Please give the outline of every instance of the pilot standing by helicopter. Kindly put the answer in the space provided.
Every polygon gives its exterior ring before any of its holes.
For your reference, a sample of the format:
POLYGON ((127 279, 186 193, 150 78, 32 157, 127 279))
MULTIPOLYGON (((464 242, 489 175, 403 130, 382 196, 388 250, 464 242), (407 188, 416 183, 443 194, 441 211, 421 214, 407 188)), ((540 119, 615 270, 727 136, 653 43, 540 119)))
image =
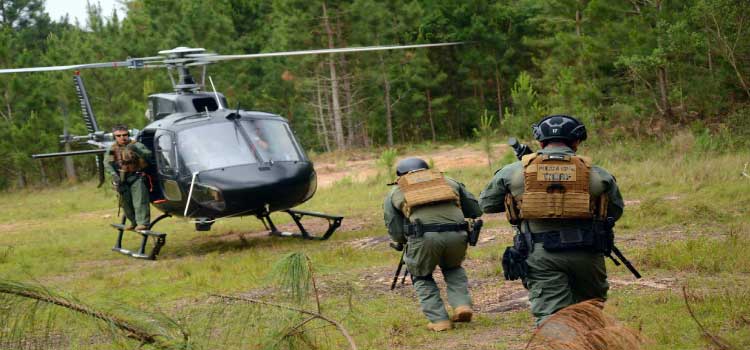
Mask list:
POLYGON ((105 169, 111 174, 113 187, 119 194, 119 205, 123 210, 126 217, 130 224, 125 226, 125 230, 134 230, 138 231, 150 229, 149 191, 146 185, 145 175, 142 171, 148 166, 152 153, 145 145, 130 138, 129 129, 124 125, 117 125, 112 129, 115 142, 108 151, 105 169))

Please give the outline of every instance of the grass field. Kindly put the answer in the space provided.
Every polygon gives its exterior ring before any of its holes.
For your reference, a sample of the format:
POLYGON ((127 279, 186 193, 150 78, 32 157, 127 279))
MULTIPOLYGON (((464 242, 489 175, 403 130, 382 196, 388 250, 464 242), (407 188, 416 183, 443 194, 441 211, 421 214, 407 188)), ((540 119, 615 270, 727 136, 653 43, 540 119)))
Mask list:
MULTIPOLYGON (((466 265, 479 312, 474 323, 459 326, 455 331, 433 334, 427 331, 413 291, 409 285, 392 292, 388 289, 399 255, 388 247, 382 220, 381 202, 388 188, 386 178, 373 178, 360 183, 347 178, 320 190, 302 209, 345 215, 344 225, 329 241, 315 242, 275 238, 262 234, 263 224, 251 217, 218 221, 210 232, 195 232, 191 223, 180 219, 166 219, 157 228, 169 235, 158 261, 136 260, 111 252, 116 232, 108 226, 116 220, 117 211, 113 192, 89 182, 70 187, 0 194, 0 278, 45 286, 98 309, 143 320, 145 327, 156 327, 159 317, 166 316, 188 330, 194 348, 305 348, 328 349, 347 347, 346 339, 322 321, 312 321, 304 334, 297 334, 289 327, 306 318, 298 313, 269 306, 223 301, 214 294, 248 297, 278 303, 291 303, 287 291, 275 282, 274 264, 288 253, 301 252, 311 259, 323 314, 342 323, 361 349, 522 349, 534 329, 528 309, 520 306, 501 311, 493 307, 524 291, 520 283, 503 281, 499 258, 510 237, 506 221, 499 215, 485 215, 487 240, 470 250, 466 265)), ((743 165, 750 161, 750 152, 723 154, 706 152, 689 139, 639 144, 625 142, 581 149, 616 176, 627 203, 624 217, 617 225, 617 244, 645 277, 637 282, 626 269, 608 264, 612 287, 607 308, 621 321, 642 331, 651 341, 650 349, 714 349, 686 309, 683 287, 687 288, 689 303, 704 329, 740 349, 750 348, 750 221, 750 179, 740 175, 743 165)), ((29 348, 136 348, 138 342, 111 336, 97 321, 33 303, 2 296, 0 334, 25 340, 13 344, 29 348), (31 308, 36 311, 36 319, 20 317, 31 308)), ((464 182, 477 197, 495 170, 481 163, 447 173, 464 182)), ((400 155, 429 152, 426 146, 400 150, 400 155)), ((315 310, 315 299, 309 295, 302 307, 315 310)), ((134 236, 126 244, 134 248, 138 242, 134 236)), ((276 221, 289 223, 279 214, 276 221)))

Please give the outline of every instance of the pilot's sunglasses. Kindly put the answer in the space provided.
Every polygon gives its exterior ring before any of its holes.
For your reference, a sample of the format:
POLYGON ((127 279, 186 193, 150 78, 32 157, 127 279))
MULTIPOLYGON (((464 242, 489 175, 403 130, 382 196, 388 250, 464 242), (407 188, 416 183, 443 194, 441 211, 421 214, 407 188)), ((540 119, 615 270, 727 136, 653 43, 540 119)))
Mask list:
POLYGON ((130 135, 128 134, 115 134, 114 136, 119 138, 120 137, 126 137, 130 135))

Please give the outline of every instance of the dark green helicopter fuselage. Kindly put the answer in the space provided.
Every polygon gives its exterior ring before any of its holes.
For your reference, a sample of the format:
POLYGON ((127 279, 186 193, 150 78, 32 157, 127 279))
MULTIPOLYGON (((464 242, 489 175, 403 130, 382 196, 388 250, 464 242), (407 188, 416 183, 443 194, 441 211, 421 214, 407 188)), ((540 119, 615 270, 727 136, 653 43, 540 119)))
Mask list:
POLYGON ((211 219, 229 216, 260 215, 297 206, 312 197, 316 189, 316 175, 312 164, 298 143, 285 118, 269 113, 224 109, 217 104, 218 99, 225 105, 222 95, 211 93, 197 93, 183 94, 173 93, 151 95, 148 113, 153 121, 139 133, 138 139, 154 152, 155 163, 147 171, 152 187, 152 204, 165 213, 182 216, 211 219))

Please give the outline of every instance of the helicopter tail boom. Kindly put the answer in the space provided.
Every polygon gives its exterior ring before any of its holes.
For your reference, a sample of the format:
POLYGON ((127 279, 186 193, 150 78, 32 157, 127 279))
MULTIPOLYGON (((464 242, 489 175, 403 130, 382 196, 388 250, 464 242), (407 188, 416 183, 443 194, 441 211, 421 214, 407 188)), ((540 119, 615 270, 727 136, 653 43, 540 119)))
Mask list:
POLYGON ((82 79, 79 74, 74 74, 74 82, 82 113, 82 116, 89 132, 92 133, 100 130, 99 128, 94 114, 82 79))

